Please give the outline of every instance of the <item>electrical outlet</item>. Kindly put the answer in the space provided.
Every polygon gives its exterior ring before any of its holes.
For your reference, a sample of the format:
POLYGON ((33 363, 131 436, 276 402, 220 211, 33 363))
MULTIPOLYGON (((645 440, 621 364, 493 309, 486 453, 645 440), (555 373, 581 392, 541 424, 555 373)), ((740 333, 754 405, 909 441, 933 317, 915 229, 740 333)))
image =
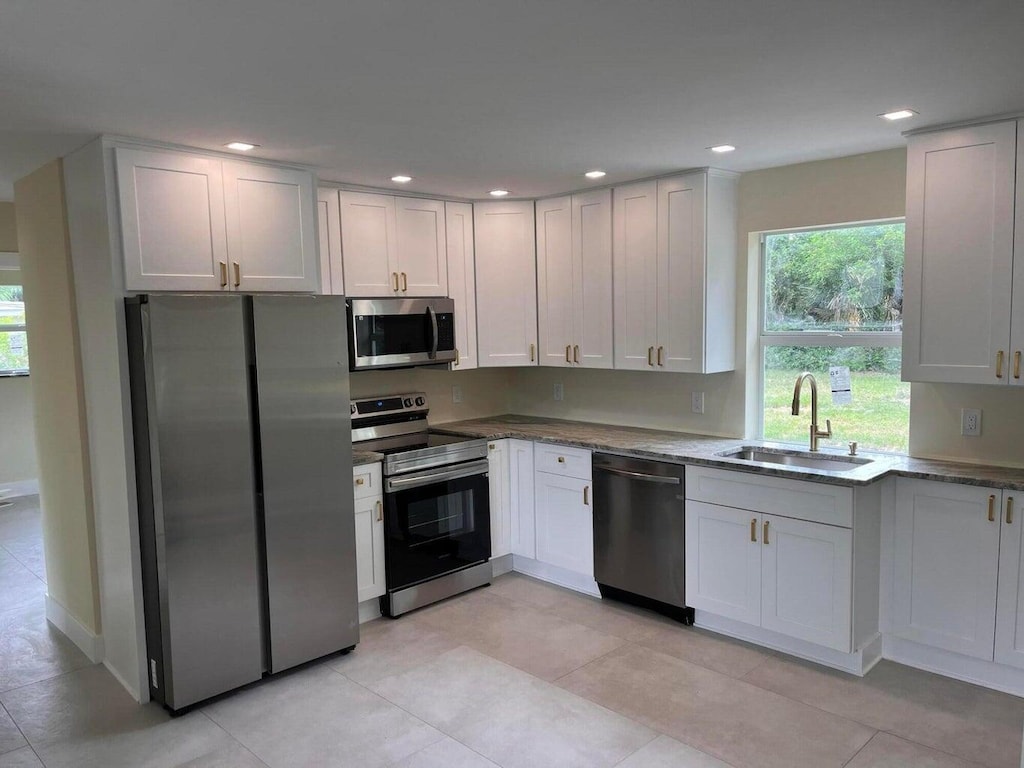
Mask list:
POLYGON ((463 402, 463 394, 462 389, 460 385, 452 385, 452 402, 456 404, 463 402))
POLYGON ((704 414, 704 392, 691 392, 691 409, 694 414, 704 414))
POLYGON ((555 382, 553 388, 553 397, 555 401, 562 401, 564 398, 564 390, 562 382, 555 382))
POLYGON ((979 409, 961 409, 961 434, 965 436, 979 436, 981 433, 981 421, 982 411, 979 409))

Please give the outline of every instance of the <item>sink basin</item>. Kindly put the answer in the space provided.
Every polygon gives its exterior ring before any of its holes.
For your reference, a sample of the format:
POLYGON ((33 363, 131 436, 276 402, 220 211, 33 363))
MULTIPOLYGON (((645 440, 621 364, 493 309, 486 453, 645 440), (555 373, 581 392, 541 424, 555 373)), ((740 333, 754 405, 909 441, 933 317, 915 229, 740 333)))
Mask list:
POLYGON ((866 464, 871 463, 872 459, 846 455, 817 453, 752 446, 741 446, 741 447, 717 453, 720 457, 755 463, 765 463, 831 471, 850 471, 866 464))

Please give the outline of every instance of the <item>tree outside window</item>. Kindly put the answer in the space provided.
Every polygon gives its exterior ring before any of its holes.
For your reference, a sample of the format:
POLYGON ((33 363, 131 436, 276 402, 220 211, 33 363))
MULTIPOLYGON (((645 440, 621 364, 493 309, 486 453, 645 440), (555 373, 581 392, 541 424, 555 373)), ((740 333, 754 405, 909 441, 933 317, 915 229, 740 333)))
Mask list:
POLYGON ((29 363, 25 325, 25 309, 22 285, 0 285, 0 375, 8 375, 27 374, 29 370, 29 363))

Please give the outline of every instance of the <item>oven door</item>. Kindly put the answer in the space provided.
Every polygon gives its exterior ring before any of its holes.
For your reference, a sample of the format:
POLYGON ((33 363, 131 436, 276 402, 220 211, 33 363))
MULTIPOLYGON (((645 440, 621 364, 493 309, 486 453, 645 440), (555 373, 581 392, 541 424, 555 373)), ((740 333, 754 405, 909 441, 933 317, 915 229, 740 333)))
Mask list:
POLYGON ((356 370, 442 364, 455 360, 454 341, 454 302, 450 299, 354 299, 349 302, 350 338, 350 368, 356 370))
POLYGON ((490 520, 487 459, 440 469, 435 469, 387 479, 385 490, 386 584, 390 592, 490 559, 490 520))

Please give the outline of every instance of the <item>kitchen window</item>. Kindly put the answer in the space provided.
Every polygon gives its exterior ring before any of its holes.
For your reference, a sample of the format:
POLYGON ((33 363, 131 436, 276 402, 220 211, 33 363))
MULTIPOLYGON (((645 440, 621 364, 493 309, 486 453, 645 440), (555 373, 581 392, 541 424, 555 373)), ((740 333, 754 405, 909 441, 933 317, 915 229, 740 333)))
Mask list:
POLYGON ((904 223, 900 219, 833 227, 764 233, 761 238, 761 284, 760 317, 761 385, 760 434, 765 439, 807 446, 810 417, 809 395, 804 387, 800 417, 790 414, 795 378, 804 370, 814 374, 819 386, 819 427, 824 429, 826 417, 832 421, 833 437, 820 445, 845 447, 852 440, 864 448, 904 452, 908 449, 910 385, 900 380, 904 249, 904 223), (831 366, 849 367, 853 402, 834 405, 830 384, 831 366))
POLYGON ((16 284, 3 284, 3 273, 0 271, 0 376, 27 375, 29 371, 29 365, 25 319, 25 308, 22 285, 16 284))

